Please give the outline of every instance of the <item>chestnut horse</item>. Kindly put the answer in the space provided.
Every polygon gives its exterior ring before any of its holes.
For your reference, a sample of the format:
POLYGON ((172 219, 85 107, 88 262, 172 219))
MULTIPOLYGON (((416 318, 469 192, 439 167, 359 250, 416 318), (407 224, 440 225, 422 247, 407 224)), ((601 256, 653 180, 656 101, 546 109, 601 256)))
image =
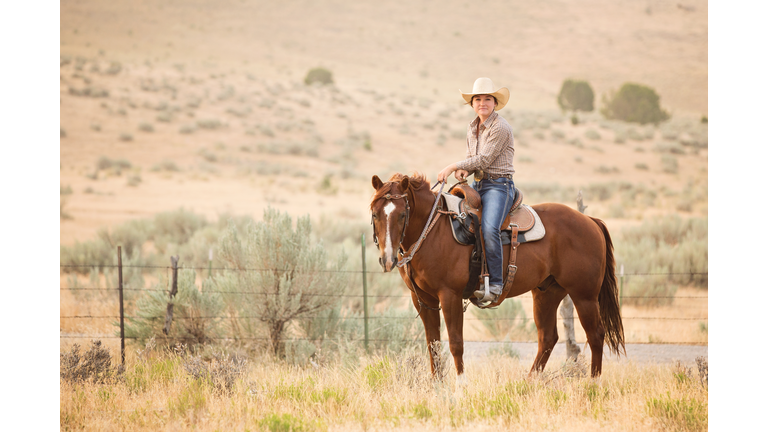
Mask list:
MULTIPOLYGON (((532 291, 534 320, 538 330, 538 351, 530 373, 543 370, 558 339, 557 326, 557 308, 566 294, 570 295, 586 334, 591 351, 591 375, 595 377, 601 374, 604 341, 615 354, 624 349, 623 326, 619 310, 612 241, 604 223, 562 204, 548 203, 533 206, 546 228, 546 234, 540 241, 521 243, 517 250, 517 272, 511 286, 507 287, 494 305, 498 305, 507 297, 513 297, 532 291)), ((386 184, 374 175, 372 181, 375 192, 370 205, 374 235, 380 254, 379 261, 385 273, 398 266, 398 255, 410 255, 411 261, 397 267, 410 291, 413 303, 423 321, 428 345, 440 340, 440 326, 439 309, 443 310, 450 346, 458 377, 463 374, 463 292, 469 278, 469 262, 473 247, 460 245, 452 237, 449 217, 439 218, 429 231, 425 229, 437 196, 431 189, 423 174, 405 175, 395 173, 386 184), (409 250, 418 243, 415 251, 409 250)), ((504 263, 508 262, 510 245, 504 245, 504 263)), ((433 374, 435 370, 435 354, 429 349, 433 374)))

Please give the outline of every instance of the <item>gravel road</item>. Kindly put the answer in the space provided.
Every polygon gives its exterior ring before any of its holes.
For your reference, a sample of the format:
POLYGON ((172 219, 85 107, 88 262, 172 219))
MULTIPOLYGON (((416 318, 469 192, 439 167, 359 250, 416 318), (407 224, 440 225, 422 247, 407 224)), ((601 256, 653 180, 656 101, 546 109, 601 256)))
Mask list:
MULTIPOLYGON (((708 358, 708 346, 704 345, 639 344, 626 344, 627 356, 618 357, 605 349, 604 362, 618 362, 622 363, 631 362, 638 364, 654 364, 673 363, 678 360, 687 365, 695 365, 695 359, 700 356, 708 358)), ((486 356, 489 349, 497 344, 484 342, 465 342, 465 360, 477 359, 486 356)), ((537 342, 530 343, 511 343, 512 348, 518 352, 522 363, 533 362, 538 348, 537 342)), ((566 360, 566 348, 565 343, 557 343, 551 356, 549 362, 566 360)), ((584 345, 579 347, 584 351, 584 345)))

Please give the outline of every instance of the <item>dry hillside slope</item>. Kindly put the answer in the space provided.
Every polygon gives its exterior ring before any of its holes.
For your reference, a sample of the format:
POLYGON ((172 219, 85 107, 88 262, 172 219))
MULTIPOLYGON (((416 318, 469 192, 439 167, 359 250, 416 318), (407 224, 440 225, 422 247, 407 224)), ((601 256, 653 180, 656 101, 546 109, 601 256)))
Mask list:
POLYGON ((611 228, 636 222, 649 215, 674 212, 697 216, 707 214, 707 130, 698 120, 707 113, 707 2, 696 1, 679 8, 675 2, 618 3, 606 1, 560 1, 532 7, 524 2, 486 2, 481 9, 469 2, 326 2, 172 1, 160 3, 75 1, 61 4, 61 183, 62 203, 61 244, 91 239, 98 228, 182 207, 213 217, 228 212, 259 217, 268 204, 293 214, 327 215, 356 223, 366 223, 371 174, 387 177, 394 172, 423 171, 433 180, 440 167, 463 156, 463 134, 472 111, 461 104, 457 89, 469 90, 475 77, 486 76, 511 89, 512 100, 501 113, 512 122, 517 137, 516 180, 530 202, 553 199, 572 204, 577 190, 584 189, 590 214, 607 219, 611 228), (654 87, 674 119, 657 128, 603 121, 597 113, 582 116, 582 123, 575 126, 557 108, 555 97, 564 78, 588 79, 599 97, 630 80, 654 87), (319 65, 333 72, 334 86, 307 86, 302 82, 308 70, 319 65))

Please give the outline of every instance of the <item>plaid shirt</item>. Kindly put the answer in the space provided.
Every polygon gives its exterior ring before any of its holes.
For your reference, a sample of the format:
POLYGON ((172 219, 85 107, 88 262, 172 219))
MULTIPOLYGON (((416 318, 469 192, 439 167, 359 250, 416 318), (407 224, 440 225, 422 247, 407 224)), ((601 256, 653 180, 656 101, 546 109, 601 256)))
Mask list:
POLYGON ((456 164, 457 169, 463 169, 471 173, 479 169, 490 175, 501 175, 514 174, 513 160, 514 152, 514 140, 512 128, 508 122, 495 111, 481 124, 478 116, 469 124, 467 134, 467 148, 466 159, 456 164), (479 128, 479 140, 478 137, 478 126, 479 128))

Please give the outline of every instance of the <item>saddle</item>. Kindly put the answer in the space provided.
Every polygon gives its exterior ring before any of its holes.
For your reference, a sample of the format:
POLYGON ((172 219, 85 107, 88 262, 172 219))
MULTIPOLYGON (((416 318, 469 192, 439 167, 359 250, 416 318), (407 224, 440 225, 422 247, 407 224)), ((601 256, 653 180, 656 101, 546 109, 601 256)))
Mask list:
MULTIPOLYGON (((465 183, 458 183, 451 188, 448 193, 443 194, 444 213, 451 215, 453 236, 456 241, 463 245, 475 245, 469 264, 470 276, 462 297, 469 300, 478 307, 485 308, 498 305, 499 301, 489 305, 480 305, 472 295, 475 289, 482 280, 481 269, 484 257, 481 236, 475 234, 479 231, 482 212, 480 195, 475 189, 465 183)), ((515 200, 502 225, 501 237, 503 245, 510 245, 509 263, 507 273, 504 278, 503 292, 509 291, 517 270, 516 262, 517 248, 522 243, 538 240, 544 237, 545 231, 543 224, 534 209, 522 203, 523 195, 519 189, 515 188, 515 200)))
MULTIPOLYGON (((454 239, 462 245, 474 245, 476 241, 476 229, 472 221, 476 216, 479 222, 482 217, 481 199, 478 192, 473 188, 465 183, 457 183, 448 193, 443 195, 445 206, 452 218, 452 228, 454 239)), ((518 230, 518 242, 523 243, 541 239, 545 233, 544 227, 535 210, 526 204, 522 204, 524 193, 515 187, 515 200, 509 212, 502 223, 502 245, 510 244, 512 227, 517 226, 518 230)))

